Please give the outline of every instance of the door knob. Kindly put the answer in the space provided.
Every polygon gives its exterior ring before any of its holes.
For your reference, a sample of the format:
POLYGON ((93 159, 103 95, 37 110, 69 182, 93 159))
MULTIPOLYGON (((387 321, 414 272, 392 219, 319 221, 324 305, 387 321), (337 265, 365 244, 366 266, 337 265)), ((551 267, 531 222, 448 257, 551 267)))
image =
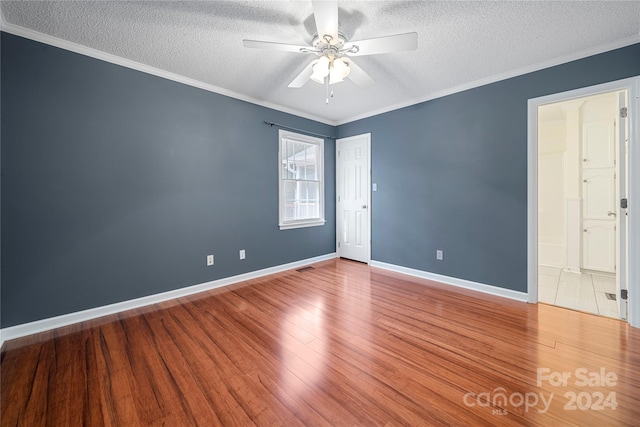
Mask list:
POLYGON ((617 216, 616 212, 608 211, 607 214, 607 216, 615 216, 613 217, 617 216))

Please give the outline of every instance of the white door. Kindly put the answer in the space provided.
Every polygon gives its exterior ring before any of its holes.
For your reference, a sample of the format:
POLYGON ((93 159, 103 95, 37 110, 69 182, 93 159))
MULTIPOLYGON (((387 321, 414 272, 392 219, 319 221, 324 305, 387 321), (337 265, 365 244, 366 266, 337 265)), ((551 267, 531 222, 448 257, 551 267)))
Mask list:
POLYGON ((615 122, 610 120, 587 123, 583 124, 582 141, 583 164, 582 169, 582 195, 583 199, 582 210, 583 227, 582 256, 582 268, 614 273, 616 269, 616 175, 616 147, 615 122))
POLYGON ((370 133, 336 140, 336 164, 337 210, 336 214, 337 226, 337 252, 338 256, 367 263, 370 261, 370 133))

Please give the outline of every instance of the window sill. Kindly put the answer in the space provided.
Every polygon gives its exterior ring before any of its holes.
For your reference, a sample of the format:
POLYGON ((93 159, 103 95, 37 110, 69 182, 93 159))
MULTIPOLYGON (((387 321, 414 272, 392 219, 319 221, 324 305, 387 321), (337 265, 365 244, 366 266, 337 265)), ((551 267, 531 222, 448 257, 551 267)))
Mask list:
POLYGON ((283 224, 279 224, 280 231, 281 230, 285 230, 290 229, 310 227, 320 226, 324 225, 326 221, 324 220, 316 220, 312 221, 307 221, 295 222, 283 224))

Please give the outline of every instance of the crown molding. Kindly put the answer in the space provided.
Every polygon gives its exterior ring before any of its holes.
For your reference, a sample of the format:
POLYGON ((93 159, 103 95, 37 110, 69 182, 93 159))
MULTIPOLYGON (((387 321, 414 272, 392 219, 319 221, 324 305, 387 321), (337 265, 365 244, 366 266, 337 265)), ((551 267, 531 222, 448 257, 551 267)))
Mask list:
POLYGON ((633 36, 608 43, 603 44, 546 61, 491 76, 443 90, 434 92, 426 96, 395 104, 365 113, 343 120, 337 122, 338 126, 392 111, 411 106, 471 89, 526 74, 570 62, 638 43, 640 43, 640 33, 633 36))
POLYGON ((2 31, 25 38, 110 63, 142 72, 214 93, 293 115, 336 127, 336 122, 329 120, 325 118, 257 99, 229 90, 180 75, 108 53, 49 35, 6 22, 2 15, 2 31))
POLYGON ((101 51, 6 22, 0 9, 1 30, 15 35, 118 65, 232 98, 333 126, 338 126, 418 104, 500 81, 581 59, 634 44, 640 42, 640 34, 596 46, 546 61, 491 76, 439 91, 433 92, 424 96, 353 116, 346 119, 333 121, 329 119, 254 98, 232 91, 150 66, 101 51))

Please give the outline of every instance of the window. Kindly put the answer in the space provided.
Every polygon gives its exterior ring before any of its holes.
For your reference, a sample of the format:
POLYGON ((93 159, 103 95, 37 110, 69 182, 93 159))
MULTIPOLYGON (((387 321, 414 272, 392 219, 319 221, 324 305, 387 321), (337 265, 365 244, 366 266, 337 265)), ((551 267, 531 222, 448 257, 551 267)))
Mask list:
POLYGON ((287 229, 323 225, 325 221, 324 216, 324 177, 323 164, 324 140, 322 139, 280 130, 279 135, 279 223, 280 229, 287 229))

